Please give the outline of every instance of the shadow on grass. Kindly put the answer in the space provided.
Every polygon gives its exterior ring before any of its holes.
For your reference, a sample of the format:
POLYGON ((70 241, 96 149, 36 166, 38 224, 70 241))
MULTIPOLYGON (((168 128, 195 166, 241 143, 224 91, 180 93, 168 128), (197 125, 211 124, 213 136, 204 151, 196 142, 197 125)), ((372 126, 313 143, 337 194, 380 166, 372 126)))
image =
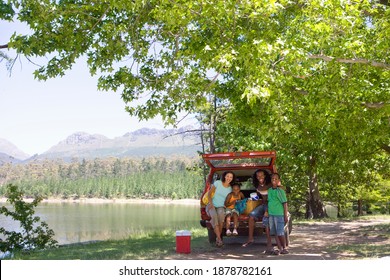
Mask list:
POLYGON ((364 226, 357 229, 348 233, 348 235, 354 238, 350 244, 345 244, 337 246, 331 246, 328 251, 338 252, 341 256, 341 257, 346 259, 350 258, 380 258, 390 256, 390 224, 377 224, 379 225, 364 226))

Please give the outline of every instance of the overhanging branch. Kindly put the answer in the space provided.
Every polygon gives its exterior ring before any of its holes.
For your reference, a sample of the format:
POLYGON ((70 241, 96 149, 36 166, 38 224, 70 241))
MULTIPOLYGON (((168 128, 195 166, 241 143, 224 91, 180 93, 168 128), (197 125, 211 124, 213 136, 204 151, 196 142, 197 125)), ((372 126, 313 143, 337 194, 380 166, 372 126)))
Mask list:
POLYGON ((381 148, 389 154, 390 154, 390 146, 385 144, 383 144, 382 143, 381 148))
POLYGON ((385 107, 385 106, 390 104, 388 101, 387 103, 385 102, 370 103, 364 102, 366 103, 362 103, 362 105, 368 108, 373 109, 379 109, 385 107))
POLYGON ((0 45, 0 49, 8 49, 8 44, 4 44, 6 45, 0 45))
POLYGON ((323 55, 309 55, 308 57, 311 59, 321 59, 325 61, 334 61, 342 63, 353 64, 365 64, 372 65, 372 66, 386 69, 390 69, 390 64, 374 61, 373 61, 366 59, 360 59, 362 58, 357 59, 341 58, 337 58, 329 56, 323 55))

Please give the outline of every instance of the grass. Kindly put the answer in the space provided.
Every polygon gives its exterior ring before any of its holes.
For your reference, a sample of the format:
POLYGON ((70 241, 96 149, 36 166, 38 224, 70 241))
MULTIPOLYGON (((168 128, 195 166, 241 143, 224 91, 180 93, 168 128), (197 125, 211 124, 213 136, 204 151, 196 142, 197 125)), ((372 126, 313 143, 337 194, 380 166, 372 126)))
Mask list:
MULTIPOLYGON (((355 239, 360 241, 359 243, 355 243, 339 245, 329 246, 327 251, 340 254, 342 259, 356 259, 379 258, 390 255, 390 222, 388 223, 366 226, 362 226, 356 231, 348 232, 347 234, 355 239)), ((328 218, 312 220, 294 220, 294 225, 300 225, 305 226, 316 223, 326 222, 330 223, 335 222, 347 222, 384 219, 389 220, 389 215, 367 215, 365 216, 358 216, 340 219, 328 218)))
MULTIPOLYGON (((25 253, 20 252, 14 255, 12 259, 21 260, 128 260, 152 260, 165 259, 170 256, 175 254, 176 246, 175 230, 166 230, 164 231, 149 233, 143 233, 121 240, 113 240, 65 245, 55 248, 25 253)), ((337 259, 355 259, 378 258, 390 255, 390 222, 380 224, 360 227, 358 231, 351 231, 346 234, 351 235, 359 242, 348 244, 336 245, 327 248, 327 251, 335 253, 339 256, 337 259), (375 240, 375 242, 368 242, 368 240, 375 240)), ((199 227, 189 229, 191 232, 191 251, 206 253, 216 249, 208 244, 207 230, 199 227)), ((314 222, 335 222, 341 220, 329 219, 306 221, 294 221, 294 225, 308 226, 314 222)), ((355 220, 378 219, 384 218, 388 220, 390 216, 375 216, 352 218, 348 220, 355 220)))
POLYGON ((346 245, 331 247, 330 246, 329 251, 339 252, 342 251, 343 259, 368 259, 379 258, 389 256, 390 250, 390 244, 379 245, 375 244, 354 244, 352 245, 346 245))
POLYGON ((343 222, 364 220, 383 219, 389 219, 389 215, 367 215, 363 216, 355 216, 351 217, 335 218, 329 218, 329 217, 318 219, 310 219, 294 218, 293 216, 293 221, 294 225, 308 225, 316 223, 327 222, 343 222))
POLYGON ((358 231, 350 233, 349 234, 361 240, 375 240, 376 242, 365 243, 357 244, 348 244, 340 246, 333 246, 328 249, 331 251, 335 251, 340 252, 341 250, 347 259, 352 255, 354 259, 357 258, 378 258, 390 255, 390 223, 385 224, 381 224, 369 226, 361 227, 358 231))
MULTIPOLYGON (((13 259, 20 260, 107 260, 151 260, 162 259, 167 256, 175 254, 176 246, 176 240, 175 231, 170 231, 166 230, 161 232, 145 233, 122 240, 113 240, 85 243, 64 245, 57 248, 53 248, 40 251, 28 252, 20 252, 14 255, 13 259)), ((207 238, 207 231, 202 228, 194 228, 189 230, 191 231, 191 249, 204 248, 210 247, 207 238)))

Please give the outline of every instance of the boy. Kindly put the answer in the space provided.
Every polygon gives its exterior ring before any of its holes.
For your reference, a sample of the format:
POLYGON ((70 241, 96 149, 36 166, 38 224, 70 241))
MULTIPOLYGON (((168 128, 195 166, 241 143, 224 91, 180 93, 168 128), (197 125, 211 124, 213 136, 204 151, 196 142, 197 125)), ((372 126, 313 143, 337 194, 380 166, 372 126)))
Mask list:
POLYGON ((284 190, 280 188, 280 177, 278 173, 273 173, 271 179, 272 187, 268 189, 268 210, 269 218, 270 234, 275 235, 275 239, 279 250, 274 250, 273 253, 274 255, 285 254, 289 253, 286 247, 286 242, 284 234, 284 225, 288 223, 288 210, 286 194, 284 190))
POLYGON ((238 212, 235 208, 235 204, 237 200, 240 200, 245 198, 243 193, 240 190, 240 184, 238 183, 234 183, 232 187, 232 192, 229 193, 226 198, 224 204, 226 208, 225 212, 226 216, 226 234, 227 236, 231 236, 232 234, 236 236, 238 235, 237 229, 238 225, 238 217, 239 213, 238 212), (232 233, 230 230, 230 225, 231 217, 233 217, 234 228, 232 233))

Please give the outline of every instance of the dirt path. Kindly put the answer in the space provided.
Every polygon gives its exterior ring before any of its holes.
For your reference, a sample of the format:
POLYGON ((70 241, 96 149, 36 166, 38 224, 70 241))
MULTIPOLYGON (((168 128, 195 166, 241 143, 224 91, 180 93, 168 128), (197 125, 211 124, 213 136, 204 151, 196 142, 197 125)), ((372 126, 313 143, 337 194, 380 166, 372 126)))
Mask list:
POLYGON ((252 245, 246 248, 240 246, 246 241, 246 237, 238 237, 224 238, 225 245, 221 248, 211 247, 202 249, 194 248, 190 254, 177 254, 167 257, 167 259, 196 259, 200 260, 209 259, 272 259, 315 260, 357 259, 374 258, 390 256, 390 243, 388 227, 378 226, 379 224, 390 223, 390 217, 371 221, 365 220, 338 222, 318 222, 311 224, 295 225, 290 236, 290 244, 289 248, 290 254, 286 255, 272 256, 264 254, 266 241, 264 236, 258 237, 252 245), (358 246, 353 246, 357 244, 361 244, 358 246), (346 249, 356 248, 352 250, 346 249), (367 246, 360 246, 364 244, 367 246))

